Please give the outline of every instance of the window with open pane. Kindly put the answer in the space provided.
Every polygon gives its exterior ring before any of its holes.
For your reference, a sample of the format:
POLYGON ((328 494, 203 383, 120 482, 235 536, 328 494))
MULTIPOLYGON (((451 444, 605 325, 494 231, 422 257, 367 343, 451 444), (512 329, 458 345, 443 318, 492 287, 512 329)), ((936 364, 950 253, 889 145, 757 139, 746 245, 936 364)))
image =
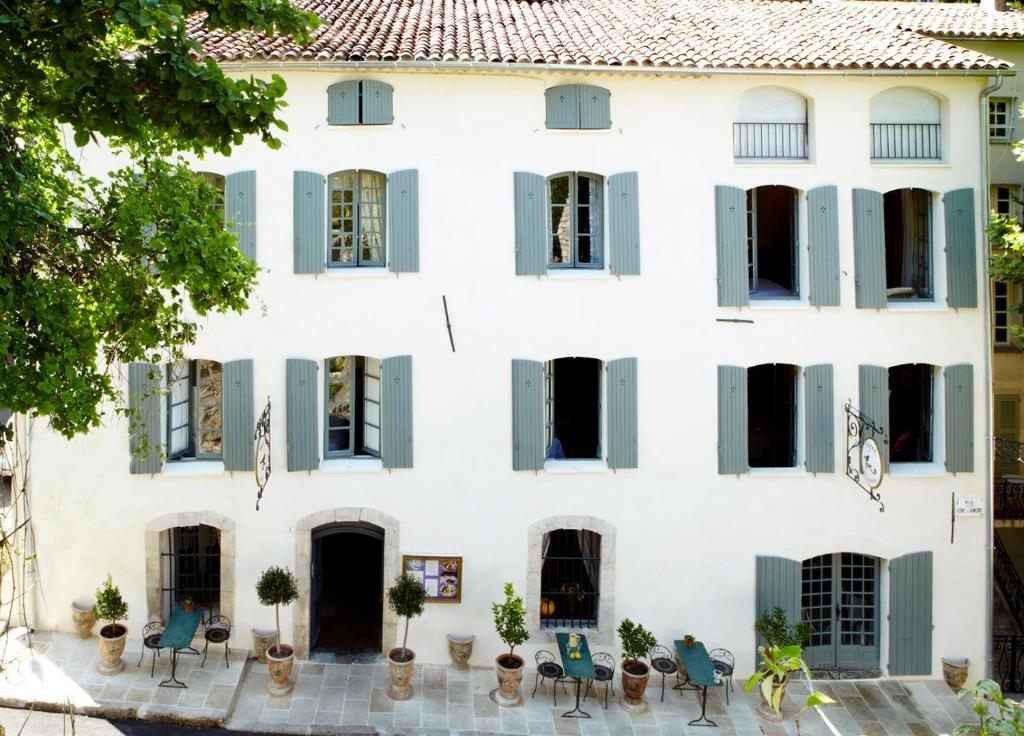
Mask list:
POLYGON ((385 266, 385 214, 386 176, 378 172, 351 170, 332 174, 329 179, 330 191, 330 242, 328 267, 385 266))
POLYGON ((336 356, 326 360, 325 411, 325 457, 369 456, 380 457, 380 363, 378 359, 360 356, 336 356))
POLYGON ((548 180, 548 194, 551 246, 548 268, 603 268, 603 178, 594 174, 569 172, 552 175, 548 180))
POLYGON ((168 459, 188 458, 213 459, 222 457, 223 416, 222 411, 222 365, 216 361, 202 360, 181 360, 168 366, 168 394, 167 415, 168 459))

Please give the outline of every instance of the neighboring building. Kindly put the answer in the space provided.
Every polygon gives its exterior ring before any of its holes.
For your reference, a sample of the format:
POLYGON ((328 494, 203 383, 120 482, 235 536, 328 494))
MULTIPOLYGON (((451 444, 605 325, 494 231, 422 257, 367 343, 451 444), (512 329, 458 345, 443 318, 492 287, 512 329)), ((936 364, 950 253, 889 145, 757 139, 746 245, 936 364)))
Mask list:
MULTIPOLYGON (((499 651, 489 608, 509 579, 525 597, 532 636, 525 653, 548 647, 560 626, 589 631, 594 647, 618 653, 613 630, 625 616, 643 622, 665 643, 686 633, 735 652, 741 674, 754 666, 754 615, 777 604, 815 624, 814 665, 906 676, 938 676, 940 655, 967 656, 977 679, 988 656, 986 521, 962 519, 950 544, 950 496, 989 496, 984 220, 980 94, 1010 66, 996 57, 885 22, 853 3, 705 0, 673 6, 637 1, 472 4, 456 0, 439 19, 417 3, 351 3, 302 51, 281 40, 198 34, 209 55, 233 73, 279 73, 290 86, 281 151, 247 142, 229 158, 208 157, 196 166, 224 184, 226 218, 262 269, 256 307, 244 316, 207 318, 187 361, 165 366, 124 366, 119 375, 141 422, 116 420, 68 443, 36 425, 31 489, 40 581, 35 627, 70 629, 70 601, 89 594, 109 571, 130 602, 132 636, 186 594, 234 620, 238 633, 271 621, 252 591, 260 570, 277 563, 298 571, 300 600, 282 612, 286 638, 304 658, 312 650, 394 646, 397 623, 381 596, 408 556, 462 557, 460 603, 430 604, 409 638, 421 662, 446 662, 446 632, 476 633, 475 664, 487 664, 499 651), (846 475, 847 400, 888 430, 883 513, 846 475), (270 396, 273 474, 257 512, 252 432, 270 396)), ((91 149, 86 163, 102 172, 106 154, 91 149)))

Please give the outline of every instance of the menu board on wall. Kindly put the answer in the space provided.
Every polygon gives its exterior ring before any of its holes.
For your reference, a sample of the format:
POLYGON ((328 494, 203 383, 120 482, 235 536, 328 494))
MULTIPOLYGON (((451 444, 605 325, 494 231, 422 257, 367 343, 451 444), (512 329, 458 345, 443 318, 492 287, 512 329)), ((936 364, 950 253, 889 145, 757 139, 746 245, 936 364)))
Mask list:
POLYGON ((461 582, 462 558, 450 556, 419 556, 403 555, 402 564, 403 571, 417 579, 424 586, 427 602, 446 602, 457 603, 461 602, 461 582))

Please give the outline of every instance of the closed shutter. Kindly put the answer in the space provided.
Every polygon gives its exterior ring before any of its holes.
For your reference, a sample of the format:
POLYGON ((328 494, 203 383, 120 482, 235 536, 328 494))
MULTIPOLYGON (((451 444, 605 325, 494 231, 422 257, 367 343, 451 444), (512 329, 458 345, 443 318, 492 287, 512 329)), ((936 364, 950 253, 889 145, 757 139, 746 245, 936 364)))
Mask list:
POLYGON ((749 304, 749 282, 747 260, 747 240, 748 234, 746 214, 746 191, 735 187, 719 185, 715 187, 717 267, 718 306, 745 306, 749 304))
POLYGON ((749 470, 748 454, 748 433, 747 374, 746 368, 738 366, 719 365, 718 371, 718 474, 735 474, 744 473, 749 470))
POLYGON ((947 283, 947 302, 950 307, 959 308, 977 308, 976 225, 975 221, 974 192, 970 187, 944 193, 947 283))
MULTIPOLYGON (((860 402, 859 411, 868 418, 876 425, 882 428, 887 437, 890 431, 889 424, 889 402, 888 369, 884 367, 867 365, 860 365, 859 370, 859 398, 860 402)), ((888 470, 889 447, 887 443, 881 443, 880 449, 883 462, 883 469, 888 470)))
POLYGON ((251 170, 233 173, 227 176, 225 182, 225 227, 238 236, 238 246, 242 253, 252 260, 256 259, 256 172, 251 170))
POLYGON ((543 176, 528 172, 514 172, 515 223, 515 254, 517 275, 540 275, 546 272, 546 262, 545 243, 547 239, 546 232, 546 182, 543 176))
POLYGON ((326 229, 325 201, 326 178, 319 173, 304 171, 295 171, 293 179, 293 234, 294 238, 293 251, 293 272, 297 274, 322 273, 325 267, 326 229))
POLYGON ((579 101, 579 128, 584 129, 607 129, 611 127, 610 110, 610 94, 607 89, 590 85, 578 85, 579 101))
POLYGON ((617 275, 640 275, 639 243, 640 235, 639 221, 638 176, 637 172, 625 172, 609 176, 610 267, 611 273, 617 275))
POLYGON ((948 365, 944 370, 945 396, 945 418, 946 452, 945 467, 948 472, 974 472, 974 449, 973 368, 970 364, 948 365))
POLYGON ((852 193, 855 258, 856 308, 884 308, 887 304, 885 259, 884 204, 883 195, 877 191, 862 189, 854 189, 852 193))
POLYGON ((287 439, 287 471, 315 470, 319 465, 319 444, 317 436, 318 419, 317 404, 317 361, 303 359, 288 359, 286 365, 286 417, 287 439))
POLYGON ((410 355, 385 358, 381 362, 381 458, 385 468, 413 468, 413 418, 412 395, 412 360, 410 355))
POLYGON ((807 194, 809 229, 808 251, 809 255, 810 281, 809 301, 814 306, 838 306, 840 302, 839 227, 838 220, 838 196, 837 187, 833 185, 811 189, 807 194))
POLYGON ((419 272, 418 243, 419 232, 418 211, 418 170, 412 169, 393 172, 388 178, 388 215, 389 227, 387 247, 389 251, 389 269, 393 272, 419 272))
POLYGON ((893 559, 889 563, 890 578, 889 631, 889 675, 932 675, 932 606, 933 566, 932 551, 914 553, 893 559))
POLYGON ((637 377, 637 358, 623 358, 607 362, 608 440, 608 466, 614 469, 638 467, 637 377))
POLYGON ((328 98, 328 125, 359 125, 360 108, 359 93, 359 80, 349 80, 330 85, 327 90, 328 98))
POLYGON ((834 430, 833 367, 828 364, 807 366, 804 370, 806 417, 806 469, 813 473, 833 473, 835 468, 834 430))
POLYGON ((514 359, 512 363, 512 398, 513 470, 538 470, 543 468, 544 458, 544 413, 543 364, 537 361, 514 359))
MULTIPOLYGON (((995 419, 994 434, 996 438, 1015 442, 1019 441, 1019 397, 1015 395, 996 395, 994 403, 995 419)), ((997 479, 1008 474, 1019 474, 1019 465, 1016 459, 1019 451, 1015 445, 996 453, 995 462, 995 475, 997 479)))
POLYGON ((393 88, 388 84, 372 80, 361 80, 361 95, 362 109, 361 122, 365 125, 389 125, 393 123, 393 88))
POLYGON ((162 464, 161 459, 160 412, 160 372, 158 366, 147 363, 131 363, 129 367, 129 388, 128 405, 130 464, 130 474, 151 474, 160 472, 162 464))
POLYGON ((224 363, 222 377, 223 457, 226 471, 249 471, 254 469, 254 433, 255 429, 253 387, 253 363, 251 359, 244 359, 224 363))
MULTIPOLYGON (((754 615, 755 620, 764 613, 772 613, 777 606, 785 612, 787 623, 794 625, 800 621, 801 565, 799 561, 778 557, 756 556, 756 603, 754 615)), ((764 646, 766 642, 758 635, 756 641, 757 646, 764 646)))
POLYGON ((549 88, 545 91, 546 103, 546 128, 551 129, 575 129, 580 127, 579 98, 579 85, 562 85, 549 88))

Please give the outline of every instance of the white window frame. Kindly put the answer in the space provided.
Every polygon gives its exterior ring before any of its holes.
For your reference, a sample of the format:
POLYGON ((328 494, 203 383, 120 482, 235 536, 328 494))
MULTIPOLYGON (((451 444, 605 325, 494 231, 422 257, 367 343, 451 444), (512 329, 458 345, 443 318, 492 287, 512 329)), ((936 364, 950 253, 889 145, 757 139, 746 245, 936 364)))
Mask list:
MULTIPOLYGON (((794 466, 748 467, 751 475, 791 474, 796 473, 801 474, 805 472, 805 445, 806 441, 805 428, 805 420, 806 408, 804 402, 804 367, 796 364, 781 363, 787 365, 792 365, 795 369, 794 384, 794 466)), ((777 363, 760 363, 747 367, 747 373, 752 368, 764 365, 781 364, 777 363)), ((748 445, 749 443, 749 406, 750 396, 748 388, 748 445)))
POLYGON ((545 445, 544 449, 545 461, 545 470, 562 466, 568 468, 573 467, 585 470, 596 464, 602 469, 605 467, 605 454, 607 447, 607 418, 606 414, 607 404, 605 395, 606 385, 606 361, 590 356, 559 356, 585 358, 596 361, 598 365, 598 444, 596 458, 570 458, 556 459, 547 457, 553 440, 554 406, 555 402, 553 369, 556 357, 544 362, 545 445))
POLYGON ((224 442, 223 413, 223 362, 204 359, 183 359, 167 365, 165 374, 167 385, 165 413, 166 453, 168 462, 200 460, 201 461, 222 461, 224 442), (203 406, 200 400, 200 388, 204 380, 201 375, 201 363, 218 365, 221 384, 220 401, 220 425, 221 449, 219 453, 202 453, 202 434, 208 431, 216 431, 216 427, 207 428, 200 424, 203 406), (188 431, 188 440, 186 445, 176 451, 172 450, 173 437, 175 429, 188 431), (187 421, 183 424, 174 425, 173 421, 174 409, 182 405, 186 406, 187 421), (184 399, 176 401, 174 395, 175 385, 185 382, 187 394, 184 399))
POLYGON ((988 133, 990 141, 1002 142, 1011 140, 1013 136, 1015 117, 1014 111, 1015 105, 1015 98, 1005 97, 990 97, 989 101, 988 120, 988 133))
POLYGON ((381 360, 371 356, 345 355, 337 355, 326 358, 323 362, 324 372, 322 414, 323 429, 322 438, 324 460, 350 459, 359 460, 380 458, 381 428, 381 360), (345 450, 330 450, 330 392, 331 380, 330 361, 341 357, 348 358, 348 367, 346 380, 351 383, 355 382, 357 360, 362 357, 363 365, 363 385, 361 406, 355 406, 357 394, 354 386, 350 386, 350 400, 351 424, 349 428, 349 447, 345 450), (358 421, 363 423, 363 441, 361 447, 355 448, 355 428, 358 421), (375 435, 377 443, 367 442, 368 435, 375 435))
MULTIPOLYGON (((931 372, 931 409, 930 426, 932 459, 928 461, 895 461, 889 458, 889 466, 890 474, 895 475, 934 474, 945 475, 945 401, 944 372, 941 366, 914 361, 887 366, 887 371, 899 365, 929 365, 931 372)), ((892 392, 891 376, 888 376, 889 391, 892 392)), ((890 435, 889 442, 891 446, 896 439, 890 435)))

